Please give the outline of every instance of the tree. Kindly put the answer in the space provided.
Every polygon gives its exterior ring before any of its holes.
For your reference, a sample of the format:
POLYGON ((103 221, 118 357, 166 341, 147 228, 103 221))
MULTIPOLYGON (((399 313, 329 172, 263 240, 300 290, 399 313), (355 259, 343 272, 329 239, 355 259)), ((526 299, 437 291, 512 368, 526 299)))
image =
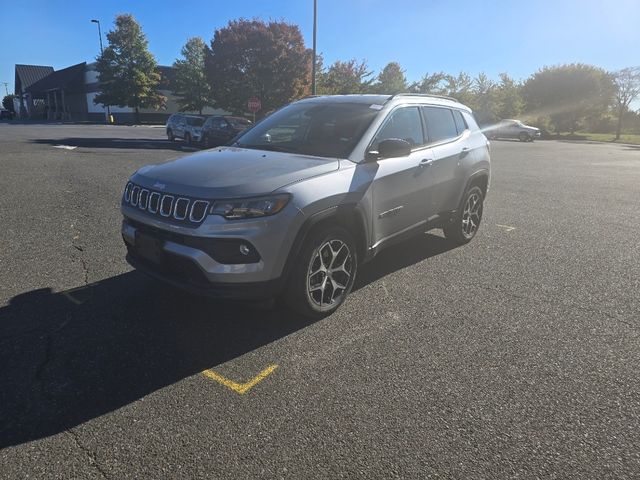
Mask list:
POLYGON ((445 95, 447 92, 446 82, 448 77, 443 71, 431 74, 425 74, 421 80, 410 85, 409 91, 415 93, 419 93, 439 95, 445 95))
POLYGON ((131 14, 123 14, 116 17, 114 29, 107 34, 109 45, 97 59, 97 70, 102 91, 94 99, 94 104, 113 105, 124 107, 131 107, 135 109, 136 121, 139 122, 139 108, 159 108, 163 106, 166 99, 156 89, 160 81, 160 76, 155 58, 148 50, 148 43, 142 29, 131 14))
POLYGON ((521 87, 506 73, 499 73, 500 81, 497 86, 495 94, 496 98, 496 106, 495 111, 499 119, 512 118, 517 118, 522 114, 524 107, 524 102, 520 93, 521 87))
POLYGON ((497 88, 495 82, 488 78, 486 74, 481 72, 473 81, 473 85, 472 89, 473 95, 473 102, 469 105, 473 108, 475 116, 479 124, 483 126, 493 124, 499 119, 496 110, 496 92, 497 88))
POLYGON ((216 31, 205 54, 205 68, 207 77, 217 105, 239 115, 246 111, 248 99, 253 96, 260 97, 263 113, 275 109, 291 101, 309 94, 310 89, 312 58, 311 51, 305 47, 303 38, 298 26, 282 22, 268 22, 241 19, 234 21, 230 21, 227 26, 216 31))
POLYGON ((629 105, 640 95, 640 66, 633 68, 626 68, 618 71, 612 74, 615 90, 614 98, 615 100, 615 107, 617 112, 616 141, 620 138, 622 128, 623 118, 629 109, 629 105))
POLYGON ((473 87, 474 83, 471 77, 466 72, 460 72, 457 76, 447 75, 445 80, 446 90, 446 95, 456 98, 460 102, 464 104, 470 104, 473 100, 473 87))
POLYGON ((384 68, 377 78, 377 82, 373 85, 373 89, 376 93, 387 94, 394 94, 407 91, 407 83, 405 75, 399 63, 395 62, 389 62, 384 68))
POLYGON ((566 131, 575 132, 580 121, 590 116, 605 114, 615 90, 610 76, 603 70, 593 66, 582 64, 569 64, 544 68, 532 75, 525 83, 522 90, 529 114, 539 116, 548 116, 557 132, 566 131))
POLYGON ((321 75, 318 87, 318 92, 322 94, 350 94, 367 93, 371 86, 373 80, 368 78, 373 73, 369 70, 365 61, 358 62, 357 60, 353 59, 345 62, 341 61, 337 61, 333 64, 321 75))
POLYGON ((7 110, 15 114, 14 99, 17 96, 10 94, 4 97, 2 101, 2 106, 7 110))
POLYGON ((206 44, 200 37, 194 37, 189 39, 183 47, 181 51, 183 58, 175 61, 173 65, 175 70, 175 77, 173 81, 173 89, 176 96, 181 111, 197 111, 201 114, 204 107, 214 105, 213 97, 211 87, 207 80, 205 70, 205 58, 206 44))

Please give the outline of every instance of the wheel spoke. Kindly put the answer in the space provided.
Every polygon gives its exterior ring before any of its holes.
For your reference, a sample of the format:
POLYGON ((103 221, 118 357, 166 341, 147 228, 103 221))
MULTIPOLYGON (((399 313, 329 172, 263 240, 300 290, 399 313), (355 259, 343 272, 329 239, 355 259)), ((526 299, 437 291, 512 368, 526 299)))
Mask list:
POLYGON ((349 247, 342 240, 334 239, 323 243, 316 251, 310 262, 307 275, 307 294, 310 300, 321 308, 329 307, 339 300, 346 290, 352 277, 351 254, 349 247))

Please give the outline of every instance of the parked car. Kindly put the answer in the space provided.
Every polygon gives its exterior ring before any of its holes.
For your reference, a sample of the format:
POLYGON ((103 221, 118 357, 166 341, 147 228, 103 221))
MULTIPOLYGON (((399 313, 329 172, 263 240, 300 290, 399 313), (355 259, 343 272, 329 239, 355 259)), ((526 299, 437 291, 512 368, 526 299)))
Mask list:
POLYGON ((485 134, 492 139, 496 138, 517 139, 521 141, 532 141, 542 135, 539 129, 535 127, 526 125, 522 121, 511 119, 505 119, 495 125, 485 129, 485 134))
POLYGON ((13 112, 12 112, 9 110, 4 109, 0 109, 0 120, 5 119, 11 120, 13 117, 13 112))
POLYGON ((282 108, 239 136, 231 146, 199 152, 167 163, 143 167, 131 176, 122 194, 122 233, 131 266, 175 286, 203 295, 243 298, 283 297, 288 305, 305 316, 319 317, 332 313, 342 304, 353 286, 359 266, 384 248, 408 236, 441 227, 449 242, 459 245, 472 241, 480 225, 490 177, 489 143, 477 125, 469 108, 451 99, 416 94, 323 96, 304 99, 282 108))
POLYGON ((207 119, 203 126, 201 142, 205 148, 214 147, 224 145, 250 126, 251 122, 245 118, 230 116, 215 116, 207 119))
POLYGON ((172 114, 167 121, 166 128, 167 137, 171 142, 178 138, 183 140, 188 144, 201 142, 202 128, 206 120, 206 117, 193 115, 179 114, 172 114))

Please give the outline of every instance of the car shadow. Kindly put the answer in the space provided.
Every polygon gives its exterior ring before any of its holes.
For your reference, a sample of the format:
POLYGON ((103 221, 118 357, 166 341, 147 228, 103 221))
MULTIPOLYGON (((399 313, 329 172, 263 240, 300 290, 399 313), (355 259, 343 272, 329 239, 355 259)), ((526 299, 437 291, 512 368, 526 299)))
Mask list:
MULTIPOLYGON (((136 401, 158 390, 241 356, 314 323, 279 306, 272 309, 259 308, 247 302, 219 301, 190 295, 155 281, 135 270, 76 289, 63 292, 40 289, 16 296, 0 312, 0 448, 19 444, 59 433, 136 401)), ((386 249, 362 268, 355 289, 360 288, 393 272, 444 252, 451 248, 443 238, 429 234, 386 249)))
POLYGON ((413 237, 382 250, 373 260, 361 266, 357 275, 353 289, 355 291, 388 275, 397 271, 419 263, 427 259, 449 251, 455 247, 452 243, 447 241, 444 237, 438 236, 431 233, 427 233, 422 235, 413 237))
POLYGON ((45 139, 36 139, 30 140, 34 143, 52 145, 52 146, 63 145, 92 149, 142 149, 151 150, 156 149, 182 151, 190 152, 203 148, 197 145, 190 145, 178 140, 173 142, 167 139, 147 138, 121 138, 111 137, 105 138, 95 137, 91 138, 75 137, 67 137, 69 138, 45 139))

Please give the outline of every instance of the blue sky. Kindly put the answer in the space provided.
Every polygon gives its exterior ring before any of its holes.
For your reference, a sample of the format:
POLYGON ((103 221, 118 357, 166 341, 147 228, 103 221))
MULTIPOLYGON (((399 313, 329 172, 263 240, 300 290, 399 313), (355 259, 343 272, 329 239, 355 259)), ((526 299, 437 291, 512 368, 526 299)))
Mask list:
MULTIPOLYGON (((524 79, 542 66, 572 62, 590 63, 611 70, 640 64, 640 0, 532 0, 528 1, 406 0, 318 0, 318 51, 323 53, 326 65, 337 59, 365 59, 373 70, 378 71, 389 61, 398 61, 405 68, 408 80, 418 80, 425 72, 444 71, 450 73, 466 71, 474 75, 482 71, 493 77, 504 71, 519 79, 524 79)), ((9 90, 13 89, 14 63, 50 65, 57 69, 84 61, 93 61, 99 49, 96 27, 89 19, 101 19, 104 35, 111 27, 117 13, 132 13, 141 24, 148 38, 150 49, 160 64, 172 64, 187 38, 200 35, 207 42, 212 38, 214 30, 239 17, 285 20, 299 25, 310 48, 312 35, 312 0, 278 0, 140 1, 103 0, 98 2, 39 0, 5 1, 3 5, 3 26, 0 32, 0 82, 9 82, 9 90)))

